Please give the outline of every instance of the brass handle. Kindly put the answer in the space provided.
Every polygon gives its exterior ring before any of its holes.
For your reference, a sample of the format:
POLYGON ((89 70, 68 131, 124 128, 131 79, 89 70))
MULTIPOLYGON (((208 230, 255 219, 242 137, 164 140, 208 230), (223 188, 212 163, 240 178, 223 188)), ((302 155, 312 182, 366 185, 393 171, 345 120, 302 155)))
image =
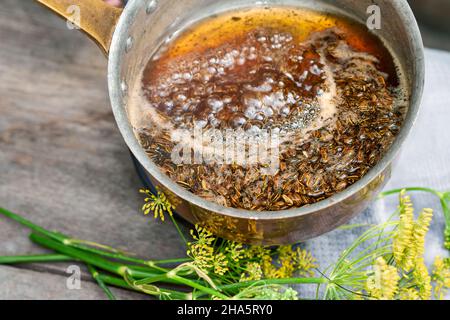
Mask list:
POLYGON ((107 5, 101 0, 36 0, 39 2, 61 16, 67 19, 86 33, 93 39, 106 54, 109 52, 111 42, 113 33, 118 20, 123 10, 107 5))

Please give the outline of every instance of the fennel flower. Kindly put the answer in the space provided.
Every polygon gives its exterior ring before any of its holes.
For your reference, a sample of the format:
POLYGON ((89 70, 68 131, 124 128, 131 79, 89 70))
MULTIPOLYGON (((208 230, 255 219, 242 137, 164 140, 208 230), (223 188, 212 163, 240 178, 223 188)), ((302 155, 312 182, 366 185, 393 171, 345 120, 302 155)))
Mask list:
POLYGON ((368 293, 372 298, 382 300, 392 300, 395 296, 398 290, 398 285, 400 278, 396 268, 387 264, 384 258, 379 257, 375 262, 373 274, 367 278, 366 288, 368 293))
POLYGON ((432 292, 431 279, 423 258, 420 258, 416 263, 415 268, 413 272, 413 276, 414 282, 418 289, 419 293, 419 297, 423 300, 430 300, 432 292))
POLYGON ((245 270, 246 271, 241 274, 240 282, 252 281, 256 281, 261 280, 263 276, 263 272, 259 263, 253 262, 249 262, 251 263, 247 263, 245 270))
POLYGON ((217 275, 223 275, 229 270, 228 267, 228 261, 226 257, 223 253, 218 253, 213 256, 212 265, 211 270, 217 275))
POLYGON ((432 279, 435 283, 434 293, 436 298, 442 301, 450 288, 450 262, 445 260, 440 257, 436 257, 434 264, 434 268, 433 272, 432 279))
POLYGON ((245 258, 245 250, 243 245, 239 243, 230 241, 228 241, 227 246, 225 250, 233 262, 238 262, 243 259, 245 258))
POLYGON ((157 187, 157 193, 155 196, 150 190, 142 189, 139 192, 148 196, 144 199, 145 203, 142 208, 142 210, 146 216, 152 212, 154 215, 155 220, 159 217, 163 222, 165 219, 165 213, 167 213, 171 216, 173 215, 173 211, 174 207, 167 198, 164 193, 162 193, 157 187))
POLYGON ((420 258, 424 255, 425 247, 425 238, 429 230, 429 228, 433 215, 433 211, 430 209, 424 209, 414 224, 414 230, 413 235, 415 248, 416 258, 420 258))
POLYGON ((400 290, 399 295, 399 299, 402 300, 411 301, 420 300, 420 298, 419 294, 416 289, 412 288, 404 288, 400 290))
POLYGON ((399 207, 400 213, 399 222, 393 242, 393 253, 395 261, 399 267, 406 271, 408 271, 412 269, 416 255, 415 248, 416 248, 413 242, 414 232, 414 209, 410 197, 402 191, 399 198, 400 202, 399 207))
POLYGON ((309 251, 301 249, 302 248, 297 248, 295 257, 296 267, 298 272, 300 276, 313 276, 314 272, 312 271, 313 269, 318 267, 316 263, 317 260, 315 259, 309 251))

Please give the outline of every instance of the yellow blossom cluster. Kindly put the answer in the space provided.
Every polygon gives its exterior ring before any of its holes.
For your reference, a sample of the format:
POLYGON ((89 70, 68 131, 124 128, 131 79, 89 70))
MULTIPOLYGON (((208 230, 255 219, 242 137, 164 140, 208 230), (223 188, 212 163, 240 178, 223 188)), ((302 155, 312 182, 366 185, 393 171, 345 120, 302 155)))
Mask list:
POLYGON ((382 300, 390 300, 394 298, 398 290, 398 284, 400 277, 397 271, 397 268, 393 266, 387 264, 384 258, 380 257, 376 260, 374 267, 373 274, 368 277, 366 287, 368 293, 372 298, 382 300))
POLYGON ((171 217, 173 214, 174 207, 171 203, 167 198, 165 194, 163 193, 157 188, 157 193, 155 196, 150 190, 142 189, 139 192, 148 196, 144 200, 145 204, 143 205, 142 210, 146 216, 147 214, 153 213, 155 219, 159 217, 163 222, 165 219, 165 213, 168 213, 171 217))
POLYGON ((430 300, 432 292, 431 279, 427 268, 424 261, 423 256, 416 261, 415 267, 413 271, 413 282, 417 289, 420 299, 425 300, 430 300))
POLYGON ((276 249, 272 250, 262 247, 254 247, 249 250, 255 255, 250 257, 254 261, 258 263, 262 272, 263 277, 267 279, 290 278, 294 276, 313 276, 313 269, 317 267, 315 258, 307 251, 299 247, 291 246, 281 246, 276 249))
MULTIPOLYGON (((312 270, 316 267, 315 260, 309 252, 300 248, 291 246, 283 246, 273 249, 261 246, 254 246, 244 247, 242 244, 231 241, 223 241, 223 244, 217 248, 216 246, 218 239, 215 238, 213 234, 202 226, 196 225, 194 230, 190 232, 193 241, 188 243, 187 255, 192 258, 195 266, 206 272, 212 272, 217 275, 224 275, 230 270, 230 266, 235 265, 234 270, 243 270, 240 276, 242 281, 258 280, 264 278, 268 279, 285 278, 291 277, 295 275, 302 276, 309 276, 313 274, 312 270)), ((165 212, 172 216, 174 207, 163 193, 158 188, 156 196, 150 190, 140 190, 140 192, 146 195, 145 203, 142 209, 145 215, 152 212, 156 218, 160 218, 163 222, 165 219, 165 212)))
POLYGON ((435 283, 434 293, 436 298, 441 300, 445 298, 445 296, 450 288, 450 259, 445 260, 440 257, 436 257, 434 264, 434 268, 433 272, 432 279, 435 283))
MULTIPOLYGON (((188 243, 188 248, 187 255, 193 259, 195 265, 199 268, 206 271, 211 269, 218 265, 222 261, 220 260, 214 261, 214 249, 213 245, 215 238, 211 232, 204 228, 200 226, 196 225, 195 230, 191 230, 191 235, 194 241, 188 243)), ((225 269, 227 266, 222 266, 221 270, 225 269)))
POLYGON ((247 281, 257 281, 262 279, 263 278, 263 274, 260 263, 254 262, 249 262, 251 263, 247 263, 245 270, 241 275, 240 281, 244 282, 247 281))
POLYGON ((372 298, 379 299, 392 299, 396 297, 400 299, 415 300, 419 299, 426 300, 430 299, 432 291, 431 278, 423 258, 425 247, 425 238, 429 228, 432 219, 433 213, 431 209, 424 209, 420 214, 416 220, 414 216, 414 209, 410 198, 404 191, 400 193, 399 220, 397 228, 394 234, 392 248, 395 265, 387 264, 384 258, 378 258, 375 263, 373 274, 368 277, 366 285, 367 291, 372 298), (398 283, 400 279, 399 272, 408 284, 408 288, 399 288, 398 283))
POLYGON ((194 242, 188 243, 188 250, 187 254, 193 259, 195 265, 199 268, 207 272, 211 272, 219 276, 224 275, 230 270, 230 266, 234 270, 241 270, 240 277, 240 281, 253 281, 265 279, 289 278, 295 275, 304 276, 313 274, 312 269, 316 267, 315 260, 310 253, 305 250, 291 246, 282 246, 275 249, 259 246, 253 246, 245 247, 241 244, 230 241, 224 241, 219 245, 215 243, 217 239, 206 229, 198 225, 190 232, 194 242))
POLYGON ((225 250, 229 256, 230 259, 234 262, 238 262, 244 258, 245 258, 245 249, 243 245, 239 243, 233 242, 229 242, 228 245, 225 250))
POLYGON ((425 246, 425 237, 429 229, 433 214, 432 209, 424 209, 420 214, 416 221, 414 217, 414 209, 410 197, 403 192, 400 194, 400 214, 398 227, 393 240, 393 253, 396 264, 400 268, 405 272, 411 271, 420 261, 423 255, 425 246))
POLYGON ((227 258, 223 253, 219 252, 213 256, 212 265, 212 270, 215 274, 220 275, 224 275, 228 270, 228 266, 227 268, 228 262, 227 258))
POLYGON ((399 299, 402 300, 411 301, 420 300, 420 297, 416 289, 412 288, 401 288, 399 294, 399 299))
POLYGON ((396 234, 394 237, 393 246, 394 257, 397 265, 407 270, 411 269, 413 267, 412 250, 414 248, 410 248, 413 240, 414 224, 414 209, 410 197, 406 195, 402 192, 400 199, 400 203, 399 207, 400 211, 400 216, 396 234))

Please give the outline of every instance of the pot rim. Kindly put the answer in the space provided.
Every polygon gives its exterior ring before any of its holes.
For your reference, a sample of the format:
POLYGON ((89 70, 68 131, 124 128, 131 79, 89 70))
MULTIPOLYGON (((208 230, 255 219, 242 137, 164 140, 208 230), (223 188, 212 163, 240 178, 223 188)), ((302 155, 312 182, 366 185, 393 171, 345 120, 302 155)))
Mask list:
POLYGON ((361 179, 343 191, 314 204, 292 209, 276 211, 255 211, 225 207, 213 202, 204 199, 186 190, 173 181, 167 176, 152 162, 138 142, 128 118, 127 112, 123 100, 123 88, 120 77, 120 68, 125 45, 128 35, 128 27, 132 24, 137 11, 147 2, 138 0, 131 0, 126 6, 118 22, 112 41, 109 55, 108 70, 108 82, 109 92, 113 113, 120 131, 128 147, 149 174, 166 188, 184 200, 200 208, 233 218, 257 220, 273 220, 294 218, 318 212, 345 200, 359 191, 375 179, 388 167, 398 154, 402 145, 410 133, 417 119, 424 86, 425 69, 424 60, 424 49, 421 35, 418 26, 411 9, 406 0, 398 0, 393 3, 404 23, 408 25, 410 33, 406 35, 409 39, 415 52, 415 73, 412 77, 409 108, 407 117, 398 136, 390 148, 379 162, 361 179))

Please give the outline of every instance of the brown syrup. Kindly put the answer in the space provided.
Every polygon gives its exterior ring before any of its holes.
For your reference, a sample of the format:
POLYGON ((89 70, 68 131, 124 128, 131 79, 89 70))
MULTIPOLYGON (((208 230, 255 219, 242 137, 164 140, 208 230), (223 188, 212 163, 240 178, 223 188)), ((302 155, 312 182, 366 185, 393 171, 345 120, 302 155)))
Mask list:
POLYGON ((367 31, 364 26, 344 18, 302 9, 277 7, 249 9, 224 13, 204 20, 186 30, 176 39, 158 52, 145 68, 140 89, 145 104, 134 106, 136 132, 148 154, 167 175, 193 193, 225 206, 255 210, 280 210, 314 203, 341 191, 364 176, 379 160, 392 143, 402 123, 405 109, 398 106, 401 79, 392 56, 379 39, 367 31), (279 169, 271 175, 262 173, 265 164, 239 165, 230 163, 174 164, 170 155, 176 144, 172 139, 171 132, 176 129, 191 129, 198 126, 204 130, 242 130, 246 132, 275 131, 283 135, 279 169))

